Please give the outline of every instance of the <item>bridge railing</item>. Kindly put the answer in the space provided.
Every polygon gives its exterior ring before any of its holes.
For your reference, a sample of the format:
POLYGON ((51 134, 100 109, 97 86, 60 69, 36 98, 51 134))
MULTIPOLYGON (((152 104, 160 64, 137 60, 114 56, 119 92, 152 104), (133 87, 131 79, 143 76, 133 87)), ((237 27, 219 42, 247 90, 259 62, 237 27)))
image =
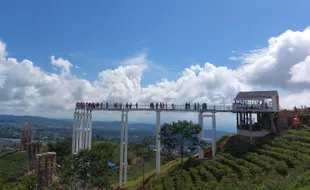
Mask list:
POLYGON ((206 110, 211 111, 209 110, 222 111, 230 111, 232 110, 232 106, 217 105, 209 105, 207 104, 205 109, 203 109, 201 104, 198 106, 196 103, 196 107, 194 104, 190 104, 190 106, 186 107, 185 105, 181 105, 163 104, 161 107, 159 103, 157 107, 155 103, 153 108, 148 104, 140 104, 136 105, 136 104, 128 105, 128 108, 125 103, 120 106, 120 104, 107 104, 109 105, 103 104, 99 104, 99 106, 95 105, 96 106, 92 106, 80 105, 75 107, 79 109, 84 109, 105 110, 156 110, 183 111, 201 111, 206 110))
POLYGON ((257 104, 244 104, 234 103, 232 107, 233 111, 247 111, 245 110, 252 111, 278 111, 280 107, 281 106, 277 106, 277 108, 276 110, 270 105, 263 104, 265 105, 257 104))

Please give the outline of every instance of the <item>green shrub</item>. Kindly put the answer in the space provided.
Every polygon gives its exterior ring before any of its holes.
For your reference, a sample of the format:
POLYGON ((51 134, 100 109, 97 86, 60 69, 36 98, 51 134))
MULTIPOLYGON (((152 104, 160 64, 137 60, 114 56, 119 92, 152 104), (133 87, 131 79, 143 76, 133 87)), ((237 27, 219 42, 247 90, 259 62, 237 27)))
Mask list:
POLYGON ((274 167, 275 167, 276 171, 280 174, 284 176, 285 176, 287 175, 289 170, 288 167, 284 161, 280 161, 282 162, 277 162, 274 167))
POLYGON ((167 176, 163 179, 163 189, 165 190, 169 190, 173 189, 173 181, 171 177, 167 176))
POLYGON ((203 167, 198 167, 198 172, 201 178, 201 180, 207 182, 216 180, 215 179, 215 177, 208 171, 203 167))

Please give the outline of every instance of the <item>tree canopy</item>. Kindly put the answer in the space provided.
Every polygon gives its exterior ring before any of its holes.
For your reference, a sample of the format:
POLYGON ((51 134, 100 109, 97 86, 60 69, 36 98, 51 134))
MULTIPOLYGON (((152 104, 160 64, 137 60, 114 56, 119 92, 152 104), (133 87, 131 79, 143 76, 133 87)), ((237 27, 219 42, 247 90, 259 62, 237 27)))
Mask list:
POLYGON ((201 128, 198 124, 194 124, 190 121, 182 120, 184 121, 173 122, 172 124, 166 123, 161 127, 160 132, 160 139, 162 143, 167 149, 171 151, 174 149, 179 149, 179 150, 181 157, 181 162, 183 165, 184 148, 184 144, 185 140, 189 140, 192 144, 197 145, 201 145, 201 143, 197 135, 201 132, 201 128))

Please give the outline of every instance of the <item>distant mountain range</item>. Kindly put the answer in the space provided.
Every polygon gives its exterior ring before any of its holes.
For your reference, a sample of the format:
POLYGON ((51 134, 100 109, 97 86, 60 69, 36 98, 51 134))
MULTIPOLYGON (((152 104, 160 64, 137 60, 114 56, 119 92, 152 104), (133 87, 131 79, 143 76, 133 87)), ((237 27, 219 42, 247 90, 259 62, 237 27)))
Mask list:
MULTIPOLYGON (((72 127, 72 119, 54 119, 42 117, 34 116, 24 116, 4 115, 0 115, 0 124, 8 124, 19 125, 24 122, 31 122, 37 126, 59 126, 68 128, 72 127)), ((120 130, 121 122, 117 121, 94 121, 92 122, 94 130, 95 129, 104 130, 114 131, 115 130, 120 130)), ((156 125, 154 124, 142 123, 129 123, 128 126, 130 130, 135 131, 141 131, 154 132, 155 134, 156 125)), ((230 134, 230 132, 222 131, 217 131, 216 134, 218 138, 226 134, 230 134)), ((204 130, 204 136, 207 137, 211 137, 212 135, 212 130, 204 130)))
POLYGON ((55 125, 70 126, 72 125, 72 121, 73 120, 69 121, 58 119, 53 119, 36 116, 24 116, 6 115, 0 115, 0 123, 4 123, 19 124, 26 122, 30 122, 36 125, 55 125))

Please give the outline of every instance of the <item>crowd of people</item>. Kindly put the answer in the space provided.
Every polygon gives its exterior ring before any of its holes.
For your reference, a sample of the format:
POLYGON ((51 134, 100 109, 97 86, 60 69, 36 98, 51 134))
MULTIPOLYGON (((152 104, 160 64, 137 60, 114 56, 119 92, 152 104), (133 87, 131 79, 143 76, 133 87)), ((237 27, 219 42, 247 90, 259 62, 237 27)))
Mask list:
POLYGON ((233 109, 267 109, 272 108, 272 106, 267 104, 268 103, 260 102, 256 103, 258 104, 250 104, 246 102, 236 102, 234 103, 233 104, 233 109))
MULTIPOLYGON (((76 105, 77 108, 90 108, 97 109, 95 108, 106 109, 139 109, 138 104, 137 102, 134 106, 131 102, 129 103, 124 104, 120 103, 114 103, 110 108, 108 102, 105 103, 105 105, 102 103, 96 102, 98 103, 84 102, 77 102, 76 105)), ((172 109, 172 110, 176 109, 180 109, 191 110, 191 104, 189 103, 185 103, 185 107, 178 105, 177 107, 173 102, 169 108, 167 103, 150 103, 149 108, 150 109, 172 109)), ((207 105, 208 104, 204 103, 200 105, 199 103, 194 103, 192 108, 194 109, 192 110, 201 110, 199 109, 205 110, 207 109, 207 105)), ((144 105, 142 105, 142 109, 149 109, 144 105)))

